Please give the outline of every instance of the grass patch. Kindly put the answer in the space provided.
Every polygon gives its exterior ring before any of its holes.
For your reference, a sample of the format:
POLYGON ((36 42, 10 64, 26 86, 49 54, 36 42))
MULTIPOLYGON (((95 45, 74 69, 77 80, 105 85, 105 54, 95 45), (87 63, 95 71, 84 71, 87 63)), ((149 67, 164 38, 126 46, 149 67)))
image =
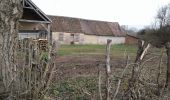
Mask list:
POLYGON ((93 77, 86 78, 82 77, 77 77, 77 78, 65 80, 63 81, 59 81, 52 86, 50 91, 52 92, 53 96, 59 98, 57 99, 68 100, 89 100, 90 98, 89 94, 94 95, 92 94, 96 94, 98 88, 96 84, 97 84, 97 79, 93 77))
MULTIPOLYGON (((105 54, 105 52, 106 46, 104 45, 61 45, 61 47, 59 49, 58 53, 60 56, 71 55, 90 54, 94 54, 101 55, 105 54)), ((123 56, 125 51, 130 55, 134 55, 136 53, 137 47, 133 45, 112 45, 111 48, 111 55, 119 57, 119 56, 123 56)))

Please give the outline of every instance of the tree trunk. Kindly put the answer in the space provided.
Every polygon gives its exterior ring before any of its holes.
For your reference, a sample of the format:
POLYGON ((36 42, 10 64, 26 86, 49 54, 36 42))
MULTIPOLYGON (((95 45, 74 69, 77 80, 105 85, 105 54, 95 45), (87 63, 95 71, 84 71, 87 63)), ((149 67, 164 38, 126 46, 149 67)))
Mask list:
POLYGON ((167 42, 166 45, 167 59, 167 73, 166 86, 170 92, 170 42, 167 42))
MULTIPOLYGON (((3 87, 5 92, 8 92, 13 89, 12 87, 13 83, 15 80, 16 67, 17 67, 15 59, 16 50, 17 42, 18 24, 18 22, 22 14, 22 9, 21 0, 1 0, 0 3, 0 54, 0 68, 2 81, 3 87)), ((2 86, 1 84, 0 88, 2 86)))

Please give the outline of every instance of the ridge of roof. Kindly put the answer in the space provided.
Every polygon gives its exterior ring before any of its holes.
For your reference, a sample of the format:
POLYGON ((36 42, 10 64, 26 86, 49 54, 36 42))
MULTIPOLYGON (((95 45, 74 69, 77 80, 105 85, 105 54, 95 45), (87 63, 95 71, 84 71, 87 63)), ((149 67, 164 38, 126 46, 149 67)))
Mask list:
POLYGON ((118 22, 98 21, 100 20, 91 20, 79 18, 68 17, 62 16, 57 16, 49 15, 49 19, 50 17, 52 21, 52 31, 61 32, 65 32, 78 33, 82 33, 90 35, 107 36, 112 36, 121 37, 123 36, 124 38, 125 34, 124 31, 122 31, 118 22))
POLYGON ((53 17, 59 17, 66 18, 77 19, 82 20, 93 21, 102 22, 113 23, 117 23, 119 22, 114 22, 101 20, 88 19, 84 18, 75 17, 65 16, 53 15, 48 15, 46 16, 53 17))

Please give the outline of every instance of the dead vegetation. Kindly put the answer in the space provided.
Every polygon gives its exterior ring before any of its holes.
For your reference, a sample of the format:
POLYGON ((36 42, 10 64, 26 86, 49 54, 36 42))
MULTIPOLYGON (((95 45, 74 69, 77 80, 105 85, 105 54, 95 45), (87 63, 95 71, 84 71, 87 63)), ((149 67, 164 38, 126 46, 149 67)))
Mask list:
POLYGON ((41 99, 41 100, 45 97, 50 85, 53 78, 54 70, 56 69, 55 62, 54 62, 56 58, 55 44, 50 48, 52 49, 47 51, 49 51, 49 55, 48 55, 48 52, 45 56, 42 50, 44 50, 44 48, 40 48, 39 44, 37 41, 33 41, 31 38, 27 38, 23 40, 20 40, 20 42, 17 49, 17 58, 15 59, 17 63, 15 63, 16 65, 14 72, 11 77, 13 78, 12 80, 1 78, 4 79, 0 81, 0 83, 7 82, 5 81, 10 81, 11 83, 5 88, 4 89, 2 84, 1 86, 0 97, 2 99, 10 99, 15 100, 13 99, 20 100, 36 100, 41 99), (47 56, 50 56, 50 59, 49 57, 47 56))
POLYGON ((124 57, 117 57, 111 56, 110 62, 111 70, 109 85, 106 85, 107 78, 106 69, 105 55, 75 55, 65 56, 57 58, 56 62, 57 62, 56 76, 51 87, 51 97, 55 97, 59 99, 65 99, 69 100, 76 99, 99 100, 97 99, 104 100, 107 98, 107 86, 110 86, 110 99, 119 100, 157 100, 166 100, 169 98, 167 89, 165 88, 166 80, 166 73, 167 67, 166 69, 167 58, 165 49, 157 49, 151 46, 149 48, 148 44, 141 44, 140 50, 141 48, 142 52, 138 50, 138 57, 137 55, 138 60, 136 60, 132 57, 127 55, 129 54, 126 51, 122 52, 124 55, 124 57))

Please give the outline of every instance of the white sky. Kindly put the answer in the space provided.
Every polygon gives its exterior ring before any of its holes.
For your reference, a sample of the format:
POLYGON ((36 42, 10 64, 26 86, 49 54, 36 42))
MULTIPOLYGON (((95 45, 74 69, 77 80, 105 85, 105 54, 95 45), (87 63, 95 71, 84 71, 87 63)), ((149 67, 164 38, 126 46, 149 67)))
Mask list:
POLYGON ((101 20, 105 21, 118 22, 122 25, 127 25, 134 26, 138 27, 146 25, 150 25, 152 21, 153 22, 156 15, 157 9, 164 5, 170 3, 170 0, 32 0, 39 8, 47 14, 52 15, 65 16, 81 18, 88 19, 101 20))

